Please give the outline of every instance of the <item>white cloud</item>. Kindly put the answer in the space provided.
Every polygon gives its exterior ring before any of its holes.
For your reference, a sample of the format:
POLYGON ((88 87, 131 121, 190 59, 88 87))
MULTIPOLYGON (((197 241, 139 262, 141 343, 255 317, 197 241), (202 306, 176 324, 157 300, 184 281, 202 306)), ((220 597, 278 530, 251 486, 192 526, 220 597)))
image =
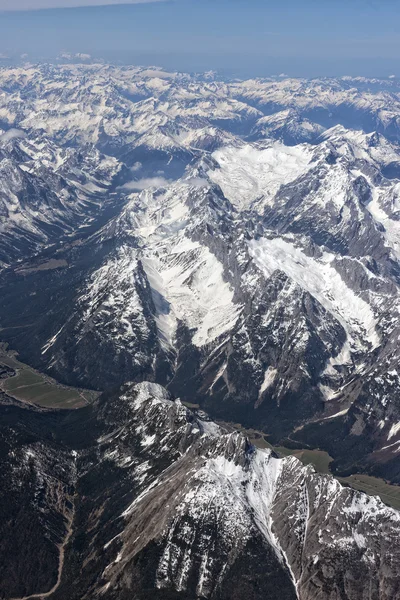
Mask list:
POLYGON ((91 60, 92 56, 90 54, 82 53, 76 53, 74 54, 66 52, 64 52, 60 54, 60 58, 66 60, 72 60, 74 59, 83 61, 87 61, 91 60))
POLYGON ((394 75, 391 75, 390 74, 389 79, 393 79, 397 76, 394 75))
POLYGON ((53 8, 68 8, 90 6, 98 6, 124 4, 135 4, 157 2, 166 1, 164 0, 0 0, 0 11, 23 11, 53 8))
POLYGON ((171 182, 163 177, 154 177, 152 178, 144 178, 137 181, 132 181, 127 183, 122 186, 125 190, 139 191, 154 187, 157 188, 166 186, 171 182))
POLYGON ((210 184, 206 179, 199 177, 192 177, 185 180, 185 183, 193 187, 198 188, 206 187, 210 185, 210 184))
POLYGON ((140 170, 142 167, 143 166, 141 162, 137 161, 132 165, 131 170, 132 172, 136 172, 140 170))
MULTIPOLYGON (((167 186, 172 183, 172 180, 169 180, 164 177, 160 176, 148 178, 143 178, 136 181, 131 181, 123 185, 122 188, 126 190, 135 191, 140 191, 151 188, 163 188, 167 186)), ((182 181, 187 185, 197 188, 202 188, 208 186, 209 182, 205 179, 200 177, 191 177, 182 181)))
POLYGON ((24 131, 16 129, 10 129, 8 130, 2 134, 0 134, 0 143, 6 143, 11 140, 13 139, 26 137, 26 133, 24 131))

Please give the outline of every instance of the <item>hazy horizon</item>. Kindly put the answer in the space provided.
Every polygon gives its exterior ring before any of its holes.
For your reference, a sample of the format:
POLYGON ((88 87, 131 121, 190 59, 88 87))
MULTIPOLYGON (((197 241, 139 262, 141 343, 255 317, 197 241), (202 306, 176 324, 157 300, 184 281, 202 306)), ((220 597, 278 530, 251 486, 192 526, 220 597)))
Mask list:
POLYGON ((354 1, 349 5, 340 0, 334 4, 307 0, 300 5, 292 0, 271 3, 267 6, 259 0, 249 2, 220 0, 174 0, 120 4, 71 8, 51 8, 39 10, 22 10, 27 5, 37 8, 53 5, 87 3, 104 3, 108 0, 13 0, 14 11, 6 11, 11 5, 10 0, 0 0, 0 32, 1 36, 0 51, 3 63, 20 60, 21 55, 33 62, 45 60, 54 61, 61 52, 89 54, 95 59, 126 64, 157 65, 169 69, 189 72, 215 70, 237 77, 271 76, 282 73, 297 77, 338 76, 348 75, 353 76, 386 77, 397 74, 400 57, 400 39, 396 25, 400 12, 400 7, 388 0, 379 3, 354 1))

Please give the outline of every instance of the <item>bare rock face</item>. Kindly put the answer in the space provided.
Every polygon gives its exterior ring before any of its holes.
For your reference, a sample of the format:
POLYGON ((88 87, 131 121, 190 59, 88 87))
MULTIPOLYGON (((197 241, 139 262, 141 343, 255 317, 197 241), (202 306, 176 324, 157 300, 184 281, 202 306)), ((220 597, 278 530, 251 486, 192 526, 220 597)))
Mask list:
MULTIPOLYGON (((241 433, 229 433, 213 423, 199 419, 158 384, 146 383, 125 386, 117 395, 100 398, 96 405, 68 414, 39 413, 8 406, 0 431, 8 449, 3 462, 9 469, 7 486, 2 487, 2 506, 7 501, 12 511, 23 505, 25 515, 32 515, 30 528, 24 528, 24 554, 33 553, 42 560, 51 546, 55 559, 42 562, 40 570, 28 570, 18 586, 10 576, 2 577, 3 597, 21 597, 53 590, 53 599, 136 598, 226 599, 243 597, 309 600, 331 598, 347 600, 394 599, 400 592, 400 579, 398 575, 400 514, 375 498, 342 486, 330 476, 321 476, 292 457, 279 459, 269 450, 257 450, 241 433), (12 473, 13 460, 24 455, 31 461, 31 478, 21 477, 25 463, 12 473), (59 580, 57 574, 59 553, 62 557, 59 580)), ((6 554, 16 541, 12 519, 3 523, 2 550, 6 554)), ((7 574, 7 562, 1 564, 7 574)))

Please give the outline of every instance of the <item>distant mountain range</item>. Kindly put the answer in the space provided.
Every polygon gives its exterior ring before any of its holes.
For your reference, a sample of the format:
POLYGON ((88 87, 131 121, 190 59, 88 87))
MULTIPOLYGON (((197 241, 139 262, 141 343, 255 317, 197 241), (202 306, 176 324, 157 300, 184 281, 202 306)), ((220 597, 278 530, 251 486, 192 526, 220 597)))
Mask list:
POLYGON ((295 458, 279 459, 269 451, 255 450, 242 435, 229 433, 171 400, 172 396, 195 405, 215 419, 263 430, 272 444, 325 449, 333 458, 332 471, 339 476, 363 471, 400 485, 400 302, 400 89, 396 80, 343 79, 219 81, 213 74, 201 77, 150 69, 90 64, 0 69, 0 338, 19 352, 22 360, 66 383, 107 392, 93 407, 65 415, 8 406, 2 434, 9 474, 6 489, 17 504, 20 493, 43 541, 37 544, 51 571, 30 569, 19 584, 10 565, 3 568, 9 597, 25 597, 51 587, 58 569, 54 549, 68 532, 64 569, 52 598, 157 598, 196 599, 270 598, 391 600, 400 594, 396 565, 399 513, 303 466, 295 458), (63 481, 62 489, 45 483, 38 502, 33 481, 51 481, 63 481), (26 466, 11 453, 33 453, 26 466), (24 481, 20 492, 9 482, 24 481), (46 535, 53 518, 58 528, 46 535))

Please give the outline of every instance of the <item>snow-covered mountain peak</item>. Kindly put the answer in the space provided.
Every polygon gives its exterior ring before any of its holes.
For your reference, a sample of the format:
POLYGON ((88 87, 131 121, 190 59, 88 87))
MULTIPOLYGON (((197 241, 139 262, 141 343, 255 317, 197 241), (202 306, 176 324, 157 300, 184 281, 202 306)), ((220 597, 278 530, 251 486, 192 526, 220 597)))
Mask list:
POLYGON ((212 155, 218 166, 208 173, 212 181, 220 186, 225 196, 241 211, 249 208, 261 199, 263 203, 271 202, 280 186, 292 182, 308 170, 312 156, 312 150, 304 145, 288 147, 279 142, 272 142, 261 146, 247 145, 241 148, 229 147, 224 147, 216 151, 212 155))
MULTIPOLYGON (((345 598, 355 593, 364 594, 377 574, 383 577, 376 558, 382 550, 380 544, 391 545, 391 556, 397 556, 396 532, 400 524, 398 513, 384 506, 379 500, 343 487, 331 477, 317 475, 311 466, 305 467, 294 457, 279 459, 269 450, 255 449, 240 432, 230 433, 198 418, 180 405, 155 388, 141 385, 124 393, 133 396, 137 414, 132 413, 133 420, 130 434, 122 433, 101 440, 101 453, 116 464, 129 465, 140 484, 136 497, 122 513, 123 528, 103 546, 109 557, 109 563, 102 573, 103 590, 112 590, 146 546, 155 541, 160 550, 154 562, 155 586, 161 591, 176 589, 182 593, 192 588, 199 597, 214 597, 215 590, 225 586, 225 582, 239 557, 243 560, 249 555, 284 573, 280 586, 290 598, 309 598, 316 580, 328 590, 337 585, 335 570, 326 572, 325 564, 334 565, 338 558, 352 556, 354 560, 343 563, 344 572, 348 575, 355 569, 363 569, 365 579, 347 583, 338 597, 345 598), (140 442, 139 463, 130 456, 124 460, 124 452, 132 453, 138 436, 140 442), (385 532, 378 533, 371 525, 376 522, 384 523, 385 532), (174 451, 168 453, 168 439, 174 439, 174 451), (163 468, 156 467, 162 457, 163 468)), ((393 591, 397 584, 388 577, 384 583, 393 591)), ((112 418, 113 408, 107 418, 112 418)))
POLYGON ((2 333, 13 348, 24 351, 24 359, 69 383, 103 390, 146 379, 166 385, 177 396, 196 404, 225 421, 240 422, 266 432, 274 443, 309 444, 329 451, 337 471, 365 470, 398 482, 397 458, 400 414, 400 388, 397 376, 400 267, 399 89, 393 83, 375 80, 271 80, 227 81, 147 69, 101 65, 62 65, 0 70, 0 170, 2 333))

